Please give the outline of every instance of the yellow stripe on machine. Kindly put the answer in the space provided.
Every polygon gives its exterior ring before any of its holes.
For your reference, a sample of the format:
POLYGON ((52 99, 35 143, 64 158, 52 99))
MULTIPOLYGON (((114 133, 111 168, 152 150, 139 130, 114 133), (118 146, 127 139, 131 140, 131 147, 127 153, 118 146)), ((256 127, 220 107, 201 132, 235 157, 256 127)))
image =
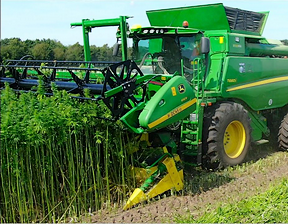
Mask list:
POLYGON ((271 83, 282 81, 284 81, 288 80, 288 76, 286 76, 284 77, 273 78, 271 79, 265 80, 252 83, 243 85, 226 90, 227 92, 243 89, 247 88, 252 87, 258 86, 271 83))
POLYGON ((191 100, 181 106, 180 106, 173 110, 168 113, 160 118, 149 124, 148 125, 149 128, 152 128, 162 123, 172 117, 176 115, 182 111, 186 109, 191 106, 197 102, 197 99, 195 98, 191 100))

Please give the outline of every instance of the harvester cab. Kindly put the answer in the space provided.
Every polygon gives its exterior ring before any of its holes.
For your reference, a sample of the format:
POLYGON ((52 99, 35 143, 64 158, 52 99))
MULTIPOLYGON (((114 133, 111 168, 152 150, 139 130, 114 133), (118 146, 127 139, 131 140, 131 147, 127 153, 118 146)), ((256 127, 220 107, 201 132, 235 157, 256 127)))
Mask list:
POLYGON ((133 38, 133 53, 132 58, 141 68, 144 73, 157 74, 182 74, 184 68, 186 74, 193 73, 194 60, 200 59, 202 54, 201 49, 201 39, 203 36, 199 30, 177 27, 179 28, 165 27, 139 27, 135 29, 132 26, 129 37, 133 38))
POLYGON ((183 163, 192 166, 201 165, 206 168, 213 169, 239 164, 244 162, 252 141, 257 144, 266 143, 272 129, 277 131, 279 147, 287 150, 288 141, 287 137, 288 77, 288 47, 281 44, 271 43, 261 36, 268 16, 267 12, 260 13, 227 7, 220 4, 207 5, 148 11, 147 14, 151 27, 132 26, 129 30, 126 20, 130 17, 122 16, 116 19, 100 20, 83 20, 70 26, 82 26, 84 44, 85 62, 63 62, 55 61, 15 60, 1 66, 1 88, 6 81, 15 90, 29 90, 38 84, 34 74, 45 76, 44 81, 49 95, 52 83, 82 99, 103 100, 115 119, 120 119, 128 130, 139 135, 139 141, 147 141, 146 147, 140 148, 153 157, 155 151, 162 151, 145 167, 135 169, 142 185, 134 191, 124 208, 127 209, 136 204, 172 189, 179 191, 183 188, 183 163), (121 43, 122 62, 91 62, 89 43, 89 33, 92 28, 101 26, 117 26, 115 55, 121 43), (131 38, 133 44, 131 57, 128 61, 127 38, 131 38), (84 89, 90 89, 91 98, 84 97, 84 89), (103 82, 99 85, 99 77, 103 82))

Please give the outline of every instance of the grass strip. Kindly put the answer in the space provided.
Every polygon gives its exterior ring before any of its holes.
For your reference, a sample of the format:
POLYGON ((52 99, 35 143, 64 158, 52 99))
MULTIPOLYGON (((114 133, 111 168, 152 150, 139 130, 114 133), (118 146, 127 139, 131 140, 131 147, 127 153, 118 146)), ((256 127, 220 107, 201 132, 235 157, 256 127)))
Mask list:
POLYGON ((191 216, 187 218, 183 219, 178 217, 175 221, 178 223, 288 223, 288 212, 287 208, 288 200, 288 179, 284 178, 281 182, 273 186, 267 191, 259 194, 247 199, 242 200, 237 203, 230 204, 224 204, 212 211, 206 212, 200 217, 196 219, 191 216))

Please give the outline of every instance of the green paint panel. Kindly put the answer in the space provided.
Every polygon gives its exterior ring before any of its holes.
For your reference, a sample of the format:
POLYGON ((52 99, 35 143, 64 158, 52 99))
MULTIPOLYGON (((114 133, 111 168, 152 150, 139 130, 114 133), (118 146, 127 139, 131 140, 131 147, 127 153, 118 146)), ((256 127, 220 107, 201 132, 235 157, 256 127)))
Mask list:
POLYGON ((220 52, 224 52, 226 51, 227 37, 221 36, 212 36, 210 37, 211 49, 211 54, 220 53, 220 52))
POLYGON ((145 104, 146 103, 142 102, 128 112, 123 116, 120 119, 123 123, 128 129, 129 130, 135 133, 139 134, 143 133, 144 130, 143 129, 139 127, 139 123, 138 118, 139 115, 142 111, 145 106, 145 104))
POLYGON ((288 46, 284 45, 274 44, 257 44, 249 43, 245 46, 247 46, 247 50, 251 56, 264 56, 275 55, 288 56, 288 46))
POLYGON ((216 59, 212 59, 211 62, 208 76, 207 77, 205 80, 205 88, 211 90, 218 90, 220 89, 220 85, 221 77, 220 79, 221 74, 221 70, 223 62, 223 58, 214 58, 216 59))
POLYGON ((254 111, 249 110, 249 116, 251 120, 252 136, 253 140, 256 141, 262 139, 263 135, 263 134, 268 135, 269 135, 270 132, 267 126, 267 119, 264 117, 259 113, 259 114, 254 111))
POLYGON ((174 8, 158 10, 147 11, 147 15, 151 25, 154 26, 159 26, 182 27, 183 21, 188 21, 189 25, 188 27, 202 30, 206 31, 211 30, 225 30, 228 32, 241 33, 246 34, 259 35, 260 36, 263 32, 269 12, 255 12, 229 7, 224 6, 220 3, 217 4, 211 4, 207 5, 193 6, 174 8))
POLYGON ((163 40, 160 38, 156 38, 158 39, 150 39, 149 42, 149 51, 152 55, 153 54, 157 52, 161 52, 162 50, 162 44, 163 40))
POLYGON ((147 11, 147 15, 151 25, 154 26, 165 26, 182 27, 183 21, 188 21, 189 25, 189 28, 193 28, 203 30, 226 30, 230 31, 230 29, 226 16, 225 10, 223 4, 210 4, 212 5, 195 6, 175 8, 160 10, 147 11))
POLYGON ((237 57, 227 57, 224 61, 224 68, 222 82, 222 95, 226 98, 236 98, 242 100, 250 106, 254 111, 282 107, 288 103, 288 59, 272 58, 259 58, 237 57))
POLYGON ((149 100, 147 104, 139 116, 139 120, 140 126, 148 130, 149 131, 165 127, 170 124, 174 123, 186 117, 196 109, 196 101, 194 92, 192 88, 183 76, 175 76, 170 80, 149 100))
POLYGON ((239 54, 244 55, 245 51, 245 40, 244 36, 235 34, 229 34, 228 39, 229 37, 229 54, 239 54))

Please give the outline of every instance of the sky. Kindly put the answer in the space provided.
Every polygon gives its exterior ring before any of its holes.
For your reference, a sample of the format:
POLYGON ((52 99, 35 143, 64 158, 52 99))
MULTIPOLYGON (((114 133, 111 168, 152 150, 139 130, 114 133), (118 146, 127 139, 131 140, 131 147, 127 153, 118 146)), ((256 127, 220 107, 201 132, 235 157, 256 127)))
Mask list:
MULTIPOLYGON (((119 16, 134 16, 128 22, 130 27, 136 24, 140 24, 143 26, 149 26, 149 22, 146 16, 146 11, 150 10, 179 7, 218 3, 222 3, 227 6, 253 11, 270 11, 269 17, 264 30, 263 36, 269 39, 275 39, 277 40, 288 39, 288 0, 206 0, 136 0, 41 0, 1 0, 1 39, 17 37, 22 40, 51 39, 59 41, 66 46, 75 44, 77 42, 83 44, 82 30, 81 27, 71 28, 69 23, 76 22, 80 22, 84 19, 100 19, 119 18, 119 16)), ((105 44, 112 46, 116 41, 115 35, 116 31, 116 27, 107 27, 103 28, 94 28, 90 34, 90 45, 102 46, 105 44)))

